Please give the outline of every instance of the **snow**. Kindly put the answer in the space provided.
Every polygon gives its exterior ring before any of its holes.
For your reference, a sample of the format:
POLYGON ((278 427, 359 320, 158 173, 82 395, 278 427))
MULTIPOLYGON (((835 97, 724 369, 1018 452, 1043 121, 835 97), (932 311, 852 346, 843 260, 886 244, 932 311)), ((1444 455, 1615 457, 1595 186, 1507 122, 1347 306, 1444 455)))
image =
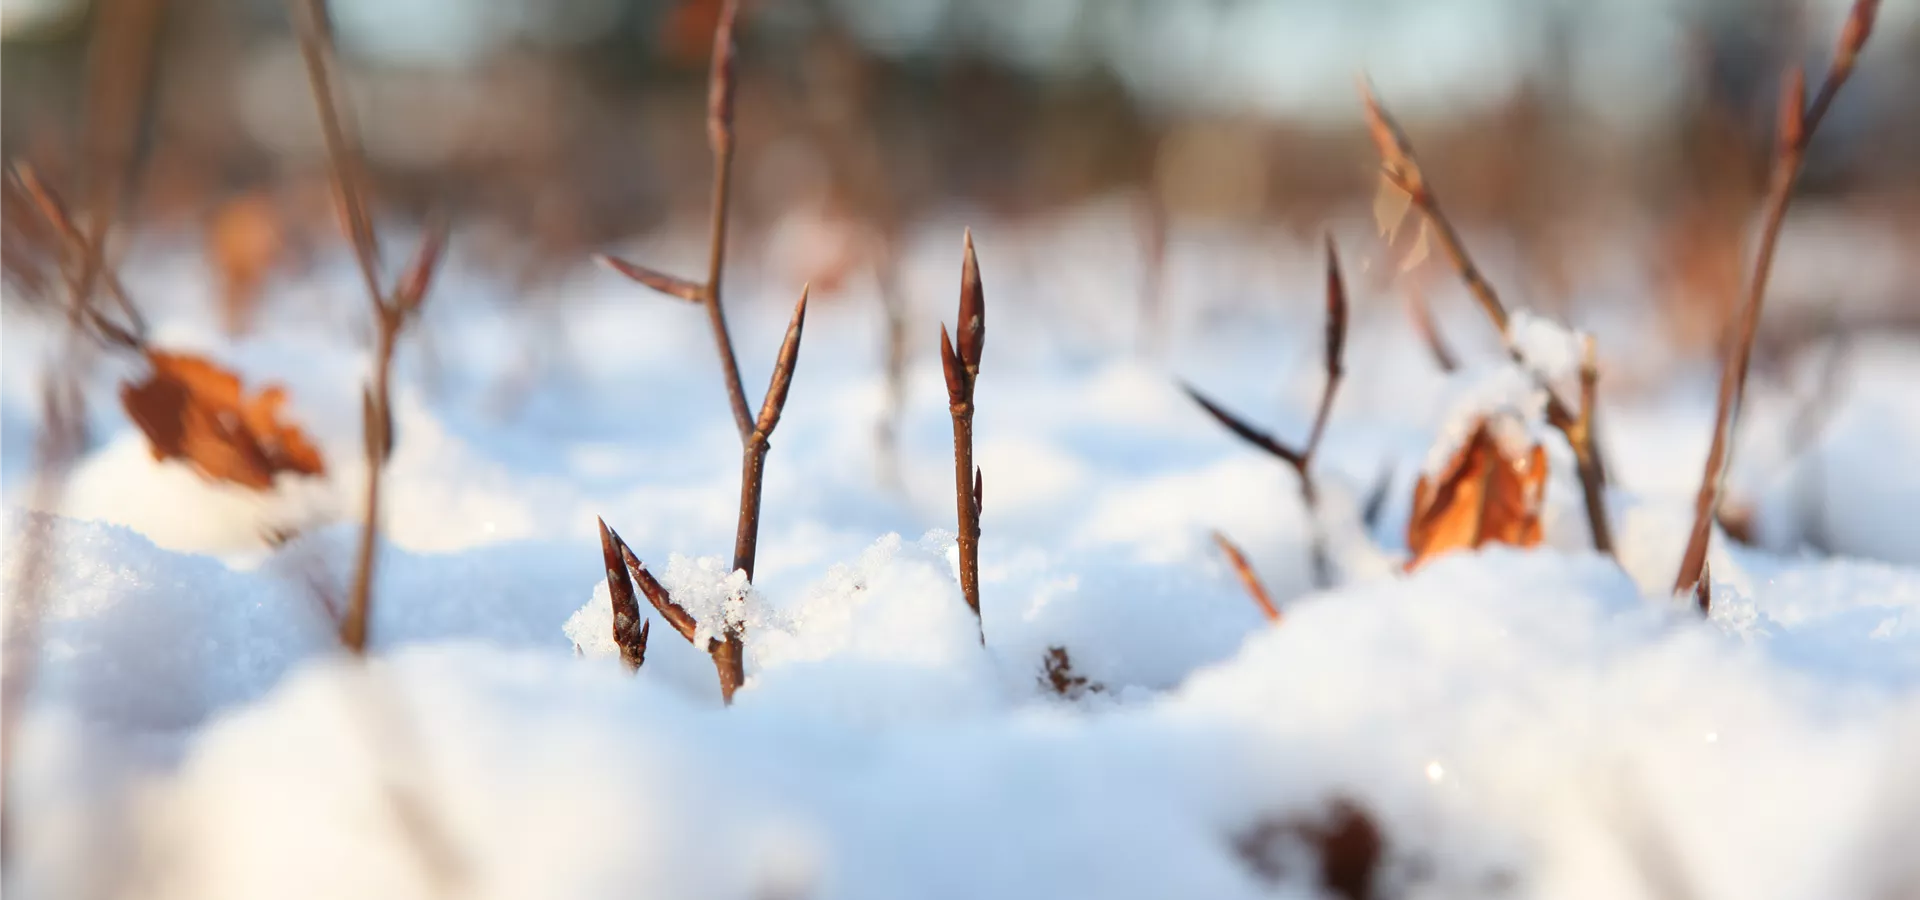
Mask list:
MULTIPOLYGON (((4 384, 7 598, 16 601, 29 532, 52 529, 51 570, 34 646, 9 629, 8 664, 33 654, 8 801, 22 826, 3 880, 18 897, 1018 897, 1319 896, 1308 848, 1262 843, 1351 803, 1384 833, 1380 896, 1799 898, 1902 895, 1920 884, 1906 847, 1920 818, 1920 535, 1912 521, 1920 424, 1911 339, 1862 342, 1816 434, 1789 441, 1804 383, 1755 378, 1732 483, 1759 509, 1757 546, 1714 540, 1712 617, 1669 596, 1709 425, 1711 367, 1675 359, 1654 322, 1616 305, 1599 345, 1618 563, 1591 553, 1569 454, 1543 425, 1541 384, 1578 370, 1572 330, 1516 312, 1524 368, 1464 339, 1462 372, 1438 374, 1389 297, 1356 289, 1349 371, 1314 470, 1321 506, 1310 521, 1291 469, 1228 436, 1179 393, 1187 379, 1290 443, 1305 435, 1319 394, 1319 259, 1273 235, 1177 233, 1168 269, 1167 358, 1132 355, 1136 335, 1108 301, 1130 287, 1096 259, 1129 246, 1099 211, 975 230, 993 323, 976 424, 986 479, 980 619, 965 607, 955 578, 950 431, 931 342, 914 346, 893 489, 881 484, 872 436, 882 407, 877 304, 860 276, 816 299, 792 396, 769 459, 756 583, 730 571, 739 452, 701 317, 588 269, 519 312, 455 255, 418 341, 402 352, 370 657, 362 664, 334 649, 328 605, 344 594, 358 517, 357 377, 365 363, 343 264, 271 299, 259 334, 229 342, 199 305, 202 276, 163 247, 126 272, 167 343, 210 353, 254 381, 280 380, 331 464, 328 479, 287 479, 261 497, 220 489, 148 454, 111 405, 112 369, 94 382, 93 441, 57 511, 20 510, 36 394, 12 367, 4 384), (1413 481, 1482 415, 1550 452, 1545 547, 1460 553, 1399 574, 1413 481), (595 516, 605 516, 704 628, 692 644, 656 620, 644 668, 629 676, 614 649, 595 516), (725 708, 703 643, 724 619, 745 632, 747 682, 725 708), (1244 547, 1286 614, 1267 624, 1210 542, 1218 528, 1244 547), (1313 591, 1308 548, 1322 534, 1340 583, 1313 591), (1085 685, 1061 697, 1044 678, 1056 647, 1085 685)), ((792 298, 781 277, 742 269, 730 309, 747 385, 762 386, 792 298)), ((959 228, 932 222, 905 244, 914 336, 951 313, 959 228)), ((52 326, 16 316, 1 335, 9 359, 33 359, 52 326)), ((1474 309, 1438 296, 1444 332, 1475 335, 1474 309)))

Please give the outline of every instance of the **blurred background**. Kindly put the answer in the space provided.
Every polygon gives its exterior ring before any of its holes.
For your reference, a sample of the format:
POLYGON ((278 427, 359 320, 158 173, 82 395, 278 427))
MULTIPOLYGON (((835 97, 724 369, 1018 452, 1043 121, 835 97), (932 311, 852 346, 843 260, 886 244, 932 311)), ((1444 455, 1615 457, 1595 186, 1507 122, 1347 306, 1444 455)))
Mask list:
MULTIPOLYGON (((1093 204, 1137 234, 1141 258, 1155 261, 1183 228, 1278 228, 1304 238, 1373 201, 1376 160, 1362 130, 1354 80, 1363 71, 1411 134, 1456 220, 1489 240, 1533 304, 1550 308, 1575 292, 1592 267, 1619 264, 1622 233, 1682 344, 1711 340, 1741 274, 1741 240, 1764 185, 1779 71, 1794 60, 1820 72, 1848 3, 1838 0, 1351 0, 762 0, 743 5, 736 240, 831 292, 848 274, 880 270, 912 224, 957 208, 1015 220, 1093 204)), ((384 219, 417 220, 431 207, 452 213, 468 251, 514 285, 541 283, 625 236, 704 226, 710 164, 701 121, 715 0, 332 0, 330 11, 384 219)), ((199 0, 159 4, 157 55, 119 225, 150 240, 200 242, 219 281, 229 327, 244 330, 266 286, 297 274, 333 228, 321 141, 284 4, 272 0, 199 0)), ((1816 140, 1795 218, 1845 213, 1825 231, 1896 271, 1847 284, 1854 313, 1879 322, 1918 314, 1903 253, 1920 235, 1920 6, 1894 2, 1885 9, 1868 56, 1816 140)), ((5 155, 31 161, 56 184, 76 184, 88 76, 87 35, 100 10, 86 0, 7 0, 0 23, 5 155)), ((1782 293, 1821 293, 1834 287, 1786 273, 1782 293)), ((1146 265, 1140 295, 1114 301, 1152 303, 1158 266, 1146 265)), ((8 254, 15 289, 35 277, 21 253, 8 254)))

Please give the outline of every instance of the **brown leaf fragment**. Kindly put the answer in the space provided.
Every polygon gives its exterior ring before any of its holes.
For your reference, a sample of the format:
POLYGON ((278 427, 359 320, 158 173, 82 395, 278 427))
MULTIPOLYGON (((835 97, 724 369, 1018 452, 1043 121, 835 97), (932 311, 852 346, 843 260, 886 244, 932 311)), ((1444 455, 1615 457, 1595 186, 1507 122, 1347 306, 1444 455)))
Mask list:
POLYGON ((1413 513, 1409 522, 1407 542, 1411 555, 1405 568, 1410 572, 1430 559, 1456 549, 1473 549, 1492 542, 1530 548, 1542 541, 1541 506, 1548 471, 1544 448, 1536 444, 1516 457, 1509 454, 1483 418, 1436 479, 1424 475, 1416 485, 1413 513))
POLYGON ((286 397, 283 389, 275 385, 251 397, 244 396, 237 376, 198 356, 150 350, 146 355, 154 371, 144 382, 123 384, 120 397, 129 416, 147 437, 155 459, 183 459, 205 478, 263 490, 271 488, 277 474, 325 475, 325 465, 321 454, 298 427, 281 419, 280 413, 286 397))
POLYGON ((1058 645, 1049 647, 1043 664, 1044 668, 1040 683, 1042 687, 1061 697, 1071 700, 1077 700, 1089 693, 1099 693, 1105 691, 1105 686, 1076 673, 1067 648, 1058 645))
POLYGON ((1237 854, 1261 879, 1273 885, 1289 878, 1294 863, 1310 861, 1316 865, 1319 885, 1331 896, 1353 900, 1367 900, 1374 896, 1374 887, 1384 863, 1386 846, 1383 832, 1372 816, 1350 799, 1335 797, 1322 816, 1295 816, 1262 820, 1234 841, 1237 854), (1308 859, 1302 860, 1294 850, 1304 850, 1308 859))

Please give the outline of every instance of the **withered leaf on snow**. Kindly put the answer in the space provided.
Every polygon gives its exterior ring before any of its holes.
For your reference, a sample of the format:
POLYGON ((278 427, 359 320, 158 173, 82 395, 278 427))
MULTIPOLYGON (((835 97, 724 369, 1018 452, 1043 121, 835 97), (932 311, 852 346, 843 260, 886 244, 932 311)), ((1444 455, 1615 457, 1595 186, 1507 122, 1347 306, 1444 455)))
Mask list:
POLYGON ((1501 443, 1486 420, 1482 418, 1436 479, 1425 475, 1417 482, 1407 541, 1411 555, 1406 566, 1408 572, 1437 556, 1453 550, 1477 548, 1490 541, 1529 548, 1542 541, 1541 506, 1547 472, 1545 449, 1537 444, 1515 455, 1501 443))
POLYGON ((243 395, 239 378, 206 359, 188 354, 149 351, 146 355, 153 371, 144 382, 122 384, 121 400, 131 420, 145 433, 155 459, 183 459, 204 477, 262 490, 272 487, 275 475, 283 472, 307 475, 324 475, 325 465, 321 454, 300 429, 279 416, 286 397, 284 390, 274 385, 250 397, 243 395))

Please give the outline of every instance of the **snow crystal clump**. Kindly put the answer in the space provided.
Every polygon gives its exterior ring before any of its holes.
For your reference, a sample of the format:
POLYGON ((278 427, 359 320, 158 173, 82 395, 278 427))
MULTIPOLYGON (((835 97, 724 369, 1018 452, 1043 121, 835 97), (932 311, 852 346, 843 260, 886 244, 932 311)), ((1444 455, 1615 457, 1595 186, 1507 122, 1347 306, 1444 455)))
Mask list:
POLYGON ((1584 336, 1558 322, 1523 309, 1517 309, 1510 313, 1506 335, 1508 343, 1517 353, 1523 366, 1549 385, 1566 401, 1576 396, 1575 388, 1582 363, 1584 336))

